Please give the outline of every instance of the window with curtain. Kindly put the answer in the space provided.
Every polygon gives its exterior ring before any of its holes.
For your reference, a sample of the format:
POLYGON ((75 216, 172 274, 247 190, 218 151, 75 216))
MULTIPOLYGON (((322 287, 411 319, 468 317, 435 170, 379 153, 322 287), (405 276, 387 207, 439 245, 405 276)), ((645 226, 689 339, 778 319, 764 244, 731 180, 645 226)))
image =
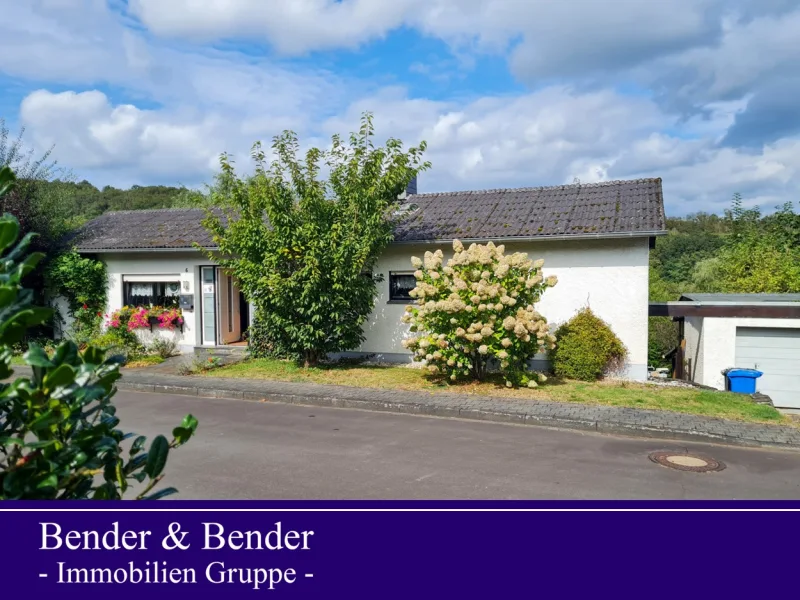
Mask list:
POLYGON ((390 298, 391 301, 407 301, 411 300, 409 292, 416 287, 416 279, 412 273, 405 273, 389 272, 390 298))
POLYGON ((123 299, 123 304, 131 306, 153 306, 176 307, 179 305, 180 283, 178 280, 173 282, 124 282, 123 299))

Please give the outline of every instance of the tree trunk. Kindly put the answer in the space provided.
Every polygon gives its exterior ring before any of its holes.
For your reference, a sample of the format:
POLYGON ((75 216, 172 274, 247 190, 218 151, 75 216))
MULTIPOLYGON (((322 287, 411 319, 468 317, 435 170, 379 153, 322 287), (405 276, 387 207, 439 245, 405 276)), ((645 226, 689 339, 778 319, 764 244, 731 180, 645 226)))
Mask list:
POLYGON ((480 354, 477 354, 472 357, 472 373, 474 378, 478 381, 482 381, 485 379, 486 371, 486 362, 480 354))
POLYGON ((319 355, 318 351, 314 350, 306 350, 304 353, 304 360, 303 364, 304 368, 316 367, 319 362, 319 355))

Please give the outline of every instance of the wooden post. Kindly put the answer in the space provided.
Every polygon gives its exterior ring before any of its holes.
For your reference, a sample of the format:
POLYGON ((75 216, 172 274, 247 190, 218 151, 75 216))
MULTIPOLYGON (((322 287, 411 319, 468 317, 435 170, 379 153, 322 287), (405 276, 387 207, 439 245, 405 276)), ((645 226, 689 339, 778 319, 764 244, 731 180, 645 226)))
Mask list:
POLYGON ((685 379, 684 361, 685 357, 685 340, 681 339, 675 353, 673 378, 681 380, 685 379))

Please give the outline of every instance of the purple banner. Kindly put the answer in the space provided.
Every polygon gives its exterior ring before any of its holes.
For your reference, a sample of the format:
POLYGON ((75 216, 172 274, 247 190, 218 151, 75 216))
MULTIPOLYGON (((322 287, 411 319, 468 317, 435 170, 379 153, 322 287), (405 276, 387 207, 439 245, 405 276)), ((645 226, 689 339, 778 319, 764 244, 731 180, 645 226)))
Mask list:
POLYGON ((423 502, 178 502, 149 503, 3 504, 0 511, 2 596, 18 591, 30 598, 66 598, 113 594, 113 598, 173 598, 196 593, 203 597, 254 598, 266 593, 277 598, 319 598, 332 594, 348 598, 389 598, 558 597, 608 593, 623 597, 682 596, 718 597, 723 594, 770 596, 786 589, 788 573, 793 572, 792 534, 800 503, 708 503, 423 502), (735 509, 786 509, 790 511, 742 512, 735 509))

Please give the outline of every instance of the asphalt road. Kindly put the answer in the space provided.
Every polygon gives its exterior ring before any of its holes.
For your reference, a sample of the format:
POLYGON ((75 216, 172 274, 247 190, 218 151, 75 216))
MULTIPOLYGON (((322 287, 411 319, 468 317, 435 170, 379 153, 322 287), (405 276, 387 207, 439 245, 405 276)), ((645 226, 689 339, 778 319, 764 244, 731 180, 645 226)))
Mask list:
POLYGON ((359 411, 171 395, 119 392, 116 400, 123 429, 147 435, 168 434, 189 411, 201 422, 195 439, 170 455, 165 483, 180 489, 180 499, 780 499, 800 498, 800 452, 766 450, 617 437, 543 428, 359 411), (648 460, 648 453, 659 450, 684 452, 688 449, 723 461, 728 467, 721 472, 701 473, 681 472, 657 465, 648 460))

